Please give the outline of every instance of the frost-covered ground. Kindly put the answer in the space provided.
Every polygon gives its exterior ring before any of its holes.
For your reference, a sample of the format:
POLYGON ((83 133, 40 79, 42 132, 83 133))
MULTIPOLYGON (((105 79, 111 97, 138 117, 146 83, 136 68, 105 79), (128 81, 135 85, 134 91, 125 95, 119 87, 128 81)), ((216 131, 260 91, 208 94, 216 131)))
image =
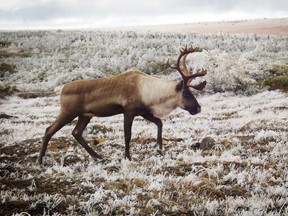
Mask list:
POLYGON ((276 91, 266 91, 261 82, 271 77, 287 76, 288 60, 288 39, 280 36, 237 35, 219 34, 200 35, 192 33, 156 33, 73 31, 19 31, 15 32, 0 32, 0 66, 11 71, 0 71, 1 88, 21 91, 0 99, 0 112, 14 117, 0 119, 0 215, 65 215, 103 215, 107 214, 122 215, 182 215, 288 215, 288 133, 287 129, 288 113, 288 105, 287 94, 276 91), (209 72, 205 78, 208 82, 205 92, 198 95, 198 99, 202 107, 202 113, 192 117, 186 112, 179 109, 169 115, 164 121, 163 135, 165 153, 164 157, 157 155, 155 146, 156 138, 156 126, 140 118, 134 121, 131 148, 132 162, 124 160, 123 129, 123 115, 106 118, 94 118, 85 131, 85 136, 93 149, 102 155, 106 160, 95 162, 73 138, 71 133, 76 121, 66 126, 55 135, 50 142, 45 160, 46 167, 42 168, 36 163, 45 129, 53 122, 59 112, 59 96, 51 93, 55 87, 76 79, 89 79, 117 74, 132 67, 165 79, 180 79, 179 74, 166 66, 167 58, 174 62, 182 45, 200 46, 204 51, 189 56, 188 63, 190 69, 206 68, 209 72), (207 137, 214 139, 216 144, 212 149, 203 151, 198 148, 200 142, 207 137))
POLYGON ((249 97, 225 93, 198 96, 203 109, 201 113, 195 116, 179 109, 175 111, 165 119, 163 132, 165 153, 164 157, 157 155, 155 145, 156 127, 140 118, 136 119, 133 126, 133 137, 131 145, 132 162, 123 159, 124 154, 123 135, 123 122, 122 115, 106 118, 93 118, 85 133, 90 145, 106 159, 96 163, 73 138, 71 134, 75 122, 59 131, 51 141, 47 152, 45 168, 40 168, 36 161, 45 128, 55 119, 59 111, 58 96, 54 96, 31 99, 23 99, 13 96, 1 101, 0 109, 18 118, 1 119, 0 163, 1 205, 0 212, 4 214, 21 213, 55 215, 59 214, 82 215, 113 214, 178 214, 182 213, 199 215, 288 215, 288 133, 287 129, 288 113, 287 94, 273 91, 260 93, 249 97), (212 137, 217 142, 212 150, 201 151, 194 146, 205 137, 212 137))

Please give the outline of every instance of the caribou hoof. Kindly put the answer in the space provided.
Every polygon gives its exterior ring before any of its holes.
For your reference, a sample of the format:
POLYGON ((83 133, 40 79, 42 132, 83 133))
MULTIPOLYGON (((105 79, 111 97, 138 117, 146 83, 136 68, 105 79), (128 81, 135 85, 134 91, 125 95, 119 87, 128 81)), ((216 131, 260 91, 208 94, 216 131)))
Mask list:
POLYGON ((157 154, 162 155, 160 156, 164 156, 164 154, 162 150, 158 149, 157 150, 157 154))

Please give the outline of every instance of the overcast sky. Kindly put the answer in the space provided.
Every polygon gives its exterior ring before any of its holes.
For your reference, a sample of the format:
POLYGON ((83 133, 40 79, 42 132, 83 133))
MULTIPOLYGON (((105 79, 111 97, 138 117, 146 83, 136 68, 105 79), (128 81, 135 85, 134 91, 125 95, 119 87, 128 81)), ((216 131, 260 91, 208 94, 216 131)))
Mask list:
POLYGON ((187 23, 214 21, 241 20, 260 18, 277 18, 288 17, 288 0, 192 0, 1 0, 0 7, 0 29, 35 29, 52 28, 56 29, 67 28, 90 28, 105 27, 126 26, 149 25, 164 24, 187 23))

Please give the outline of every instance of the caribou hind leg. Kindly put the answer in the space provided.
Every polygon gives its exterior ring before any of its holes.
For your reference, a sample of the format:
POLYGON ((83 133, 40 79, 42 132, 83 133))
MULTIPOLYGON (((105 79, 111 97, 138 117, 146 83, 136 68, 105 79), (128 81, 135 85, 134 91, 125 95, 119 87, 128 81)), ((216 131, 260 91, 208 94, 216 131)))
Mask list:
POLYGON ((102 157, 95 152, 87 143, 83 137, 82 135, 84 130, 90 121, 91 119, 91 117, 81 115, 78 117, 78 121, 72 133, 72 134, 76 140, 77 140, 94 159, 101 159, 102 157))
POLYGON ((59 115, 54 123, 46 129, 42 144, 42 145, 38 159, 38 163, 41 165, 44 165, 43 156, 44 158, 47 148, 48 144, 52 136, 58 131, 65 125, 68 123, 69 123, 77 116, 66 115, 62 113, 59 114, 61 115, 59 115))

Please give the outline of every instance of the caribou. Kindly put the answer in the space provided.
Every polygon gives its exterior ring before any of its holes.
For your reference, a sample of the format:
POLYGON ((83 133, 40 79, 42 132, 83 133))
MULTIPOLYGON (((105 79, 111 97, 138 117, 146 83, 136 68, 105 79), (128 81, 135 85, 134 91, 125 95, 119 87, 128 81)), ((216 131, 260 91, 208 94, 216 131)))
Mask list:
POLYGON ((192 92, 190 88, 201 90, 206 86, 206 80, 196 85, 191 84, 192 80, 207 74, 207 70, 201 69, 193 73, 188 70, 186 63, 186 58, 188 54, 202 51, 198 48, 187 48, 187 46, 181 49, 176 64, 170 64, 168 59, 167 63, 170 67, 178 71, 182 77, 182 81, 172 80, 165 80, 148 75, 140 71, 128 71, 115 76, 90 80, 77 80, 66 84, 62 87, 60 95, 60 113, 53 124, 46 129, 38 159, 39 164, 44 164, 43 158, 47 149, 48 143, 53 135, 64 126, 78 117, 76 125, 72 132, 74 137, 95 160, 103 158, 93 150, 82 136, 84 130, 93 116, 100 117, 106 117, 120 114, 124 115, 125 158, 131 160, 129 149, 129 145, 131 138, 131 130, 133 121, 136 116, 141 116, 145 119, 157 125, 157 140, 156 142, 159 147, 157 151, 162 155, 162 117, 166 116, 178 107, 187 111, 192 115, 198 114, 202 109, 192 92))

